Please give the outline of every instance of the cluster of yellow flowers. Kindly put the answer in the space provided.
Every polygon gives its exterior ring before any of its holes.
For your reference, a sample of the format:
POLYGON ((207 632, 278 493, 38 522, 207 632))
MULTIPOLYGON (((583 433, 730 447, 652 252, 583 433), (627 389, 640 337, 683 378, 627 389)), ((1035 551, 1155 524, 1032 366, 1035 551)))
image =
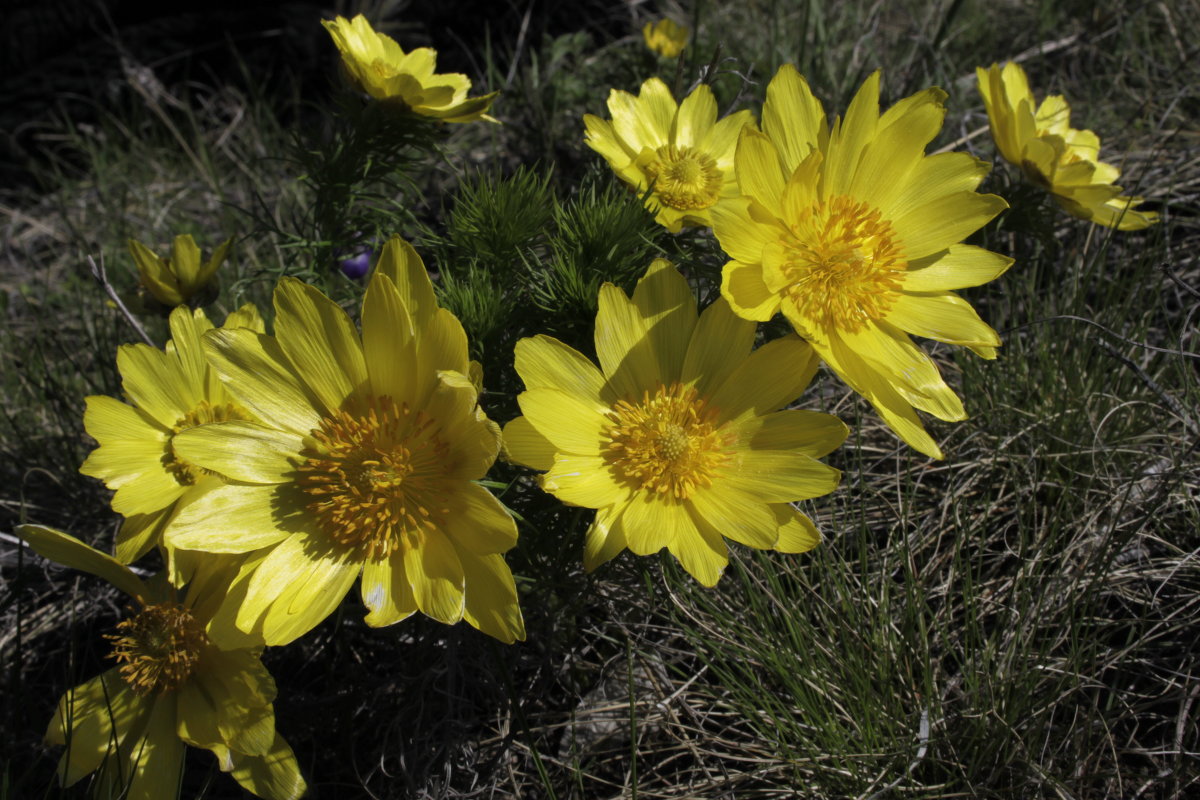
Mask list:
MULTIPOLYGON (((954 291, 993 280, 1012 259, 962 242, 1007 207, 1002 198, 976 191, 989 166, 966 153, 925 154, 943 124, 945 92, 929 88, 880 111, 878 72, 866 80, 843 117, 830 120, 800 73, 784 65, 768 85, 760 126, 746 109, 719 120, 712 91, 702 84, 678 104, 662 80, 650 78, 637 96, 613 89, 607 102, 611 120, 585 116, 586 140, 649 203, 666 229, 710 225, 726 255, 720 298, 700 312, 687 277, 663 259, 652 262, 630 297, 610 283, 599 289, 594 362, 548 335, 521 339, 515 353, 521 415, 501 429, 479 407, 481 367, 470 360, 464 327, 439 303, 421 256, 398 236, 383 247, 362 301, 360 324, 314 287, 286 277, 275 286, 273 334, 252 304, 230 313, 219 328, 187 304, 212 280, 230 242, 204 263, 191 236, 178 237, 168 260, 134 241, 129 245, 147 291, 172 310, 167 347, 122 345, 116 359, 127 401, 89 396, 83 424, 99 445, 80 469, 113 489, 112 508, 124 517, 112 557, 42 525, 18 531, 43 556, 103 577, 133 598, 132 614, 111 636, 114 668, 63 695, 47 740, 70 745, 59 766, 65 785, 98 770, 104 790, 134 798, 168 797, 177 786, 185 744, 209 750, 244 788, 263 798, 294 798, 306 791, 292 751, 274 727, 274 683, 259 659, 265 646, 288 645, 330 616, 358 580, 367 626, 388 626, 419 612, 446 624, 462 621, 507 644, 526 636, 514 578, 503 557, 519 537, 513 515, 480 483, 499 455, 542 472, 540 486, 566 504, 595 510, 582 559, 590 571, 627 549, 644 556, 667 549, 700 584, 715 585, 729 561, 726 541, 793 554, 817 546, 821 534, 794 503, 834 491, 841 473, 817 460, 841 446, 849 430, 835 416, 792 408, 823 362, 874 406, 900 438, 927 456, 943 456, 915 410, 946 420, 965 419, 964 405, 911 335, 965 347, 993 359, 1000 339, 954 291), (781 311, 796 332, 754 347, 759 325, 781 311), (152 551, 163 554, 164 572, 145 582, 126 566, 152 551)), ((1035 114, 1023 74, 1011 65, 979 74, 1001 152, 1052 191, 1068 210, 1105 224, 1134 229, 1154 220, 1112 184, 1117 170, 1097 160, 1095 134, 1069 129, 1062 98, 1049 98, 1035 114)), ((407 53, 360 17, 326 22, 353 82, 374 99, 450 123, 485 119, 495 93, 468 99, 469 81, 462 75, 436 75, 430 48, 407 53)), ((662 25, 645 29, 646 42, 665 55, 677 54, 687 30, 662 25)))
MULTIPOLYGON (((980 285, 1002 275, 1013 259, 962 242, 1008 207, 1003 198, 975 191, 990 167, 966 153, 926 154, 925 149, 941 130, 946 94, 937 87, 918 92, 880 113, 878 71, 864 82, 844 116, 831 123, 803 77, 785 64, 768 84, 760 129, 749 111, 739 111, 719 120, 711 89, 701 84, 678 104, 660 78, 646 80, 637 96, 614 88, 607 99, 611 120, 585 115, 586 143, 606 159, 618 176, 646 199, 658 222, 674 233, 686 226, 710 226, 729 260, 723 268, 721 295, 739 317, 764 322, 781 313, 828 367, 874 406, 886 423, 907 444, 930 457, 944 457, 916 414, 917 409, 949 422, 967 418, 961 399, 944 382, 935 363, 911 341, 910 334, 966 347, 985 359, 994 359, 1001 339, 954 290, 980 285)), ((1069 129, 1065 100, 1049 97, 1035 115, 1023 71, 1011 64, 980 73, 980 83, 1001 151, 1076 216, 1121 229, 1145 228, 1156 216, 1133 208, 1142 199, 1120 196, 1115 167, 1096 160, 1099 143, 1094 133, 1069 129)))

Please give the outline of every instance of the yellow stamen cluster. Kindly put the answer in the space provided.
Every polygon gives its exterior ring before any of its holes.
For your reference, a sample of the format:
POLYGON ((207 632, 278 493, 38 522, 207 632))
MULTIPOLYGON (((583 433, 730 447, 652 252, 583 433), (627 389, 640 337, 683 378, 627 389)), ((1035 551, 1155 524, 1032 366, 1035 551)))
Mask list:
MULTIPOLYGON (((232 403, 212 404, 202 399, 195 407, 177 421, 171 430, 171 437, 185 430, 205 424, 248 419, 250 417, 232 403)), ((192 485, 205 474, 216 474, 191 464, 182 458, 175 452, 169 439, 163 457, 163 464, 181 485, 188 486, 192 485)))
POLYGON ((678 210, 686 211, 703 209, 713 206, 719 198, 723 183, 722 173, 712 156, 687 146, 663 145, 654 152, 654 158, 647 160, 643 168, 653 185, 653 191, 664 204, 678 210))
POLYGON ((803 318, 814 322, 823 328, 852 332, 860 330, 870 321, 883 317, 894 301, 907 265, 891 224, 874 208, 846 196, 838 196, 826 201, 819 201, 801 212, 790 226, 792 235, 786 243, 786 262, 782 267, 786 287, 784 292, 803 318))
POLYGON ((124 620, 117 625, 118 633, 105 636, 114 643, 110 657, 118 662, 120 675, 136 694, 162 693, 176 689, 190 677, 199 659, 207 638, 202 628, 187 609, 175 603, 148 604, 131 618, 124 620))
POLYGON ((439 528, 449 511, 443 480, 448 468, 448 447, 439 437, 436 422, 422 411, 412 412, 406 404, 396 404, 387 396, 374 398, 363 413, 339 412, 323 420, 320 428, 311 432, 316 444, 302 453, 308 458, 300 467, 298 485, 311 499, 307 506, 332 542, 356 549, 364 559, 380 559, 392 554, 409 538, 412 547, 428 532, 439 528))
POLYGON ((714 472, 730 458, 726 450, 726 437, 715 423, 716 411, 709 408, 693 387, 676 382, 668 386, 660 385, 653 395, 647 390, 639 404, 619 400, 608 414, 613 423, 607 432, 608 442, 602 450, 603 456, 620 478, 633 484, 635 488, 684 500, 697 488, 711 485, 714 472))

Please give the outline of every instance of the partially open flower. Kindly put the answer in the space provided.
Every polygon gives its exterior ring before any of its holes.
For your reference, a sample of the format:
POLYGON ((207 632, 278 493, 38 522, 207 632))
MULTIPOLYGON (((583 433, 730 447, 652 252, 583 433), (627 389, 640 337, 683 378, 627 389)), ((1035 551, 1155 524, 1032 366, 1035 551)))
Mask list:
POLYGON ((1076 217, 1121 230, 1143 229, 1157 221, 1157 213, 1135 209, 1144 198, 1121 195, 1122 187, 1113 185, 1120 173, 1114 165, 1099 160, 1100 141, 1095 132, 1070 128, 1070 107, 1062 96, 1049 95, 1036 107, 1026 74, 1019 65, 1009 62, 1002 68, 994 63, 989 69, 977 68, 978 86, 984 100, 997 148, 1005 159, 1021 169, 1031 181, 1049 191, 1064 210, 1076 217))
POLYGON ((665 18, 655 23, 647 22, 642 31, 646 45, 649 49, 666 58, 676 58, 686 46, 689 36, 689 29, 676 23, 669 19, 665 18))
POLYGON ((261 662, 262 642, 245 636, 226 650, 210 639, 210 625, 242 557, 218 556, 189 564, 186 590, 175 590, 161 575, 147 583, 112 558, 63 533, 37 525, 23 525, 15 531, 41 555, 53 561, 97 575, 133 597, 133 612, 109 637, 116 666, 64 694, 45 736, 48 743, 67 747, 57 770, 65 787, 96 771, 96 797, 121 797, 130 800, 159 800, 177 795, 186 744, 214 752, 220 766, 250 792, 272 800, 289 800, 302 796, 306 787, 289 744, 276 732, 274 711, 275 683, 261 662))
POLYGON ((447 122, 468 122, 482 119, 493 121, 486 113, 498 92, 472 98, 467 97, 471 84, 467 76, 457 73, 435 74, 436 51, 431 48, 417 48, 407 53, 389 36, 375 31, 361 13, 350 20, 340 16, 322 23, 330 33, 341 54, 346 72, 362 90, 377 100, 398 102, 417 115, 440 119, 447 122))
POLYGON ((708 85, 700 85, 678 104, 665 83, 656 77, 643 82, 638 96, 617 89, 611 90, 607 104, 612 118, 611 122, 587 113, 583 118, 586 126, 585 143, 607 160, 619 177, 641 194, 650 192, 646 205, 657 212, 657 221, 672 232, 679 232, 683 225, 711 226, 711 210, 722 199, 738 195, 733 169, 738 134, 746 125, 754 126, 751 111, 741 110, 718 121, 716 101, 708 85))
POLYGON ((227 240, 219 245, 207 261, 202 261, 200 249, 190 234, 175 237, 169 258, 158 256, 142 243, 132 239, 128 240, 129 249, 138 270, 141 284, 158 302, 170 307, 185 304, 202 297, 201 292, 213 284, 216 271, 225 260, 231 241, 227 240))

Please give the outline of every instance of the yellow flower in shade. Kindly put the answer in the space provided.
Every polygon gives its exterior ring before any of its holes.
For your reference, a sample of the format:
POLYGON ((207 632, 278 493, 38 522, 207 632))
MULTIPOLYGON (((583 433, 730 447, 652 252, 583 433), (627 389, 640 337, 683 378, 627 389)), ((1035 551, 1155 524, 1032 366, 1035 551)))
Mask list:
POLYGON ((657 211, 657 221, 672 232, 679 232, 683 225, 711 226, 710 210, 722 199, 738 195, 733 173, 735 149, 739 130, 754 123, 750 111, 742 110, 717 121, 717 105, 709 86, 701 84, 678 105, 664 82, 653 77, 642 84, 639 96, 613 89, 607 103, 612 118, 611 123, 589 114, 585 115, 586 144, 605 158, 619 177, 641 194, 651 191, 646 205, 657 211))
POLYGON ((651 50, 665 58, 676 58, 686 46, 689 36, 689 29, 676 23, 669 19, 665 18, 655 23, 647 22, 642 30, 646 46, 651 50))
POLYGON ((204 343, 209 360, 238 401, 262 422, 238 420, 194 427, 175 436, 174 447, 188 462, 224 475, 229 483, 212 485, 183 504, 163 534, 169 547, 218 553, 264 552, 254 569, 246 575, 236 623, 244 631, 261 631, 268 645, 286 644, 310 630, 335 609, 360 574, 368 626, 392 625, 418 610, 446 624, 463 620, 506 643, 525 636, 514 580, 501 554, 516 544, 515 521, 489 492, 474 481, 484 476, 499 452, 500 432, 478 406, 465 333, 453 313, 438 307, 426 269, 411 246, 396 237, 385 245, 363 302, 361 336, 343 309, 312 287, 287 277, 275 287, 275 336, 228 328, 208 333, 204 343))
POLYGON ((472 85, 466 75, 455 73, 435 74, 436 51, 431 48, 418 48, 407 53, 390 37, 375 31, 365 17, 360 14, 349 20, 339 16, 334 20, 321 22, 331 35, 342 57, 343 64, 351 79, 364 91, 377 100, 399 102, 417 115, 458 123, 482 119, 496 121, 486 115, 498 92, 472 98, 466 97, 472 85))
POLYGON ((601 368, 570 347, 546 335, 523 339, 516 346, 516 368, 527 388, 517 399, 523 414, 504 428, 506 451, 511 460, 545 471, 541 486, 567 504, 598 509, 586 539, 584 562, 589 572, 627 548, 642 556, 667 548, 696 579, 709 587, 717 582, 728 560, 725 538, 759 549, 800 552, 816 547, 821 538, 811 520, 789 503, 826 494, 837 486, 841 473, 815 460, 841 445, 848 430, 835 416, 802 410, 781 410, 801 394, 818 365, 810 347, 794 335, 775 340, 751 352, 757 325, 734 315, 722 298, 699 315, 688 282, 665 260, 655 260, 637 286, 632 299, 609 283, 601 288, 594 337, 601 368))
POLYGON ((175 590, 162 575, 146 583, 117 561, 74 538, 40 525, 23 525, 15 531, 41 555, 53 561, 100 576, 135 599, 134 611, 108 637, 115 667, 64 694, 45 736, 48 743, 68 748, 57 766, 60 779, 65 787, 98 770, 95 797, 158 800, 177 795, 186 744, 213 751, 222 770, 230 773, 245 789, 260 797, 282 800, 301 797, 306 788, 291 748, 275 729, 274 704, 275 683, 261 662, 262 640, 245 639, 237 646, 222 650, 209 638, 208 625, 224 597, 237 557, 224 556, 189 563, 187 590, 175 590))
POLYGON ((1001 154, 1007 161, 1021 168, 1030 180, 1049 191, 1067 212, 1079 218, 1122 230, 1141 230, 1157 221, 1157 213, 1134 209, 1144 198, 1121 195, 1122 188, 1112 184, 1120 176, 1116 166, 1099 161, 1100 140, 1091 130, 1078 130, 1070 127, 1070 108, 1063 96, 1049 95, 1037 107, 1026 76, 1021 66, 1010 62, 1002 68, 994 63, 989 69, 977 68, 978 86, 984 100, 994 139, 1001 154))
POLYGON ((966 418, 960 398, 944 383, 934 362, 909 339, 910 334, 968 347, 985 358, 993 358, 1000 339, 953 290, 989 282, 1007 269, 1012 259, 960 242, 1007 207, 1001 198, 974 192, 989 166, 965 153, 924 154, 943 124, 945 92, 933 87, 907 98, 880 115, 878 72, 868 78, 853 100, 845 117, 829 125, 821 106, 793 66, 784 65, 769 84, 763 115, 763 131, 743 131, 737 150, 737 174, 743 197, 723 205, 714 212, 714 232, 730 259, 723 269, 722 293, 739 316, 766 321, 780 311, 837 375, 872 403, 890 427, 910 446, 939 459, 942 451, 924 429, 913 407, 947 421, 966 418))
POLYGON ((232 240, 227 240, 218 246, 208 261, 201 261, 201 251, 190 234, 175 237, 169 258, 161 258, 139 241, 128 239, 128 248, 137 268, 142 286, 159 302, 167 306, 175 306, 188 303, 213 283, 216 272, 225 259, 232 240))
MULTIPOLYGON (((125 394, 133 405, 105 396, 89 396, 86 400, 84 428, 100 445, 88 457, 79 471, 101 480, 115 492, 111 507, 126 517, 117 535, 115 552, 119 562, 132 563, 161 541, 161 530, 181 497, 200 483, 220 480, 179 456, 172 445, 176 434, 193 426, 231 419, 255 420, 253 414, 234 400, 206 364, 200 337, 214 327, 202 311, 177 306, 168 319, 172 335, 163 352, 144 344, 124 345, 118 349, 117 364, 125 394)), ((225 328, 243 327, 260 332, 265 328, 255 306, 248 304, 226 318, 225 328)))

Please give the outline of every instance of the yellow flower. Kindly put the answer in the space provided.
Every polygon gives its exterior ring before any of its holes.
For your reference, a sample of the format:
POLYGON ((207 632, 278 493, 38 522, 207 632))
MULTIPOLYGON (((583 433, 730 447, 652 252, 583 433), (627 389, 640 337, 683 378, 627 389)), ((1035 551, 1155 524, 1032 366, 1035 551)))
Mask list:
POLYGON ((173 307, 187 303, 212 283, 216 272, 225 259, 232 240, 227 240, 218 246, 209 260, 202 263, 200 250, 190 234, 175 237, 169 258, 162 258, 141 243, 132 239, 128 240, 128 247, 137 267, 142 286, 157 300, 164 305, 173 307))
POLYGON ((612 89, 607 104, 613 120, 609 122, 587 113, 585 143, 607 160, 618 176, 642 195, 651 190, 646 206, 657 211, 657 221, 672 232, 679 232, 683 225, 711 226, 710 210, 722 199, 738 195, 733 173, 734 155, 739 130, 754 123, 750 111, 742 110, 717 122, 717 105, 708 85, 700 85, 678 105, 667 86, 657 77, 643 82, 638 96, 612 89))
POLYGON ((1037 108, 1025 73, 1019 65, 1009 62, 1002 69, 995 63, 989 69, 977 68, 978 87, 983 97, 997 147, 1006 160, 1022 169, 1030 180, 1049 191, 1067 212, 1079 218, 1122 230, 1141 230, 1157 221, 1157 213, 1134 209, 1144 198, 1121 195, 1122 188, 1112 184, 1120 176, 1116 166, 1099 161, 1100 141, 1093 131, 1070 128, 1070 107, 1062 96, 1047 96, 1037 108))
POLYGON ((689 36, 689 29, 676 23, 669 19, 665 18, 655 23, 647 22, 642 30, 646 46, 651 50, 665 58, 676 58, 687 44, 689 36))
POLYGON ((467 97, 471 84, 467 76, 457 73, 435 74, 436 51, 431 48, 419 48, 407 53, 389 36, 376 32, 361 14, 349 20, 339 16, 334 20, 322 22, 331 35, 342 56, 343 65, 351 78, 362 90, 377 100, 399 102, 418 115, 459 123, 482 119, 496 121, 485 115, 498 92, 472 98, 467 97))
POLYGON ((843 380, 870 401, 900 438, 923 453, 940 458, 941 451, 924 429, 913 407, 947 421, 966 418, 961 401, 942 379, 934 362, 910 340, 909 333, 967 347, 986 358, 994 358, 1000 337, 978 318, 971 306, 949 290, 982 284, 1000 275, 1012 260, 960 241, 1007 207, 1001 198, 974 192, 989 166, 965 153, 923 154, 942 126, 945 93, 935 87, 918 93, 879 114, 879 74, 870 75, 850 105, 846 117, 829 125, 821 106, 794 67, 785 64, 770 83, 763 113, 763 132, 744 130, 737 149, 737 175, 744 196, 714 211, 714 232, 730 259, 723 269, 722 293, 739 316, 766 321, 779 311, 843 380))
POLYGON ((213 751, 220 767, 256 796, 281 800, 300 797, 306 789, 291 748, 275 729, 273 704, 275 683, 261 662, 261 641, 249 640, 226 650, 215 645, 208 632, 212 612, 220 605, 235 564, 229 555, 191 564, 187 592, 179 593, 161 576, 146 583, 114 559, 63 533, 37 525, 23 525, 15 531, 41 555, 53 561, 97 575, 133 597, 138 609, 109 635, 115 667, 64 694, 45 735, 48 743, 67 747, 57 770, 64 787, 99 770, 95 796, 147 800, 175 797, 184 760, 184 743, 213 751))
MULTIPOLYGON (((201 336, 214 327, 202 311, 178 307, 170 314, 171 339, 163 352, 144 344, 124 345, 118 349, 117 364, 130 405, 106 396, 87 396, 84 424, 87 431, 99 444, 80 468, 81 473, 103 480, 115 493, 111 507, 126 518, 117 535, 115 555, 123 563, 132 563, 160 541, 161 527, 173 512, 179 499, 197 484, 216 479, 178 455, 173 448, 174 435, 193 426, 229 419, 255 419, 249 410, 236 403, 204 361, 201 336)), ((265 328, 256 308, 249 303, 227 317, 225 328, 244 327, 261 332, 265 328)))
POLYGON ((504 427, 506 450, 511 460, 545 471, 541 486, 567 504, 598 509, 586 539, 584 562, 589 572, 627 548, 641 556, 667 548, 700 583, 714 586, 728 561, 725 537, 755 548, 799 553, 817 545, 821 538, 812 522, 789 503, 825 494, 836 488, 841 473, 815 460, 841 445, 848 430, 835 416, 800 410, 781 410, 800 395, 817 368, 812 349, 794 335, 775 340, 751 352, 757 325, 737 317, 722 298, 699 315, 688 283, 667 261, 654 261, 631 298, 609 283, 601 288, 595 334, 600 370, 576 350, 548 336, 527 337, 516 344, 516 368, 527 388, 518 398, 523 415, 504 427))
POLYGON ((470 372, 466 335, 453 313, 438 307, 426 269, 411 246, 396 237, 385 246, 363 301, 361 338, 346 312, 311 286, 285 277, 275 290, 275 336, 228 329, 210 332, 203 341, 210 362, 237 400, 262 420, 221 422, 189 429, 175 436, 174 447, 188 462, 224 475, 230 482, 199 491, 171 520, 163 536, 170 547, 218 553, 266 553, 246 577, 236 623, 244 631, 262 631, 268 645, 285 644, 304 634, 334 610, 361 573, 361 592, 371 627, 394 624, 418 610, 446 624, 463 620, 506 643, 525 636, 513 578, 501 555, 517 542, 516 524, 499 502, 479 484, 499 452, 499 429, 480 410, 470 372))

